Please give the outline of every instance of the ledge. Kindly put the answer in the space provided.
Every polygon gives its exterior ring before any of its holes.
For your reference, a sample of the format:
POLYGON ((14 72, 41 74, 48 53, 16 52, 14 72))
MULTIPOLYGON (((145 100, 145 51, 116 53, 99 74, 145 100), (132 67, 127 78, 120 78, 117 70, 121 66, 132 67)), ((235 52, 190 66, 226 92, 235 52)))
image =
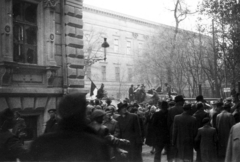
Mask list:
POLYGON ((3 66, 9 68, 22 69, 26 69, 41 70, 56 70, 61 67, 57 66, 53 66, 45 65, 47 66, 32 64, 18 63, 16 62, 0 62, 0 67, 3 66))
POLYGON ((0 96, 20 96, 18 95, 25 96, 44 96, 48 95, 53 96, 59 96, 63 95, 63 89, 61 88, 47 88, 25 87, 0 87, 0 96))

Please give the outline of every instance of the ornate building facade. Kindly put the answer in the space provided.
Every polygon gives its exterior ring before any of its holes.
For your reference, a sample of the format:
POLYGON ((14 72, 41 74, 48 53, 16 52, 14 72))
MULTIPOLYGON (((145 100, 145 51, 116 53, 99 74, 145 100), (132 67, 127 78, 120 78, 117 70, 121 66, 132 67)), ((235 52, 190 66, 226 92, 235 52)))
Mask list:
POLYGON ((45 127, 45 123, 49 117, 47 111, 50 109, 55 109, 60 98, 64 95, 70 93, 77 92, 86 94, 87 92, 84 88, 84 64, 83 39, 82 0, 1 0, 0 3, 0 68, 0 110, 8 108, 18 111, 25 120, 27 124, 27 140, 30 140, 43 133, 45 127))

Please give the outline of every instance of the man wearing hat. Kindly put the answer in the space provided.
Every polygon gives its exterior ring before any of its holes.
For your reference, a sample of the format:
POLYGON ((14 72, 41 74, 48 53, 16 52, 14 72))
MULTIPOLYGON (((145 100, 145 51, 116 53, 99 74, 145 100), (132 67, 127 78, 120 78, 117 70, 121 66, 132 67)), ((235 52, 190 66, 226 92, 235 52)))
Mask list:
MULTIPOLYGON (((182 95, 177 95, 179 96, 176 96, 174 100, 175 102, 175 106, 171 107, 168 112, 168 120, 167 118, 168 122, 167 120, 168 127, 170 132, 169 131, 170 137, 170 139, 172 139, 173 129, 173 125, 174 117, 177 115, 181 114, 183 111, 183 105, 185 101, 182 95)), ((170 156, 172 155, 169 155, 169 159, 171 160, 175 158, 170 156)))
POLYGON ((224 160, 226 151, 227 145, 229 134, 231 128, 235 123, 235 121, 233 115, 230 113, 229 112, 231 106, 229 104, 225 103, 223 106, 223 111, 219 114, 217 116, 216 121, 216 125, 218 133, 219 141, 218 150, 219 160, 222 161, 224 160))
POLYGON ((141 152, 140 151, 139 146, 142 145, 142 140, 140 126, 138 120, 138 118, 136 114, 129 113, 127 110, 128 106, 128 104, 119 103, 118 106, 118 111, 120 115, 118 118, 116 118, 120 132, 118 137, 124 139, 129 140, 130 142, 130 147, 124 149, 128 151, 128 157, 129 161, 136 161, 141 162, 142 160, 141 152))
POLYGON ((134 101, 134 88, 132 84, 131 87, 130 86, 128 93, 129 91, 129 98, 130 102, 134 101))
POLYGON ((188 161, 192 162, 193 160, 193 153, 194 139, 197 134, 196 120, 197 119, 190 115, 191 108, 191 104, 185 104, 183 107, 183 113, 179 115, 176 115, 174 119, 173 128, 172 145, 176 147, 178 151, 177 152, 177 161, 188 161))
POLYGON ((223 103, 220 101, 218 101, 213 104, 213 108, 214 109, 210 110, 209 116, 210 114, 211 121, 212 122, 210 122, 213 127, 216 128, 216 118, 217 116, 222 110, 223 103))
POLYGON ((56 109, 49 109, 48 112, 50 116, 50 118, 47 122, 46 124, 46 128, 44 132, 44 133, 48 133, 56 131, 58 123, 56 115, 56 109))

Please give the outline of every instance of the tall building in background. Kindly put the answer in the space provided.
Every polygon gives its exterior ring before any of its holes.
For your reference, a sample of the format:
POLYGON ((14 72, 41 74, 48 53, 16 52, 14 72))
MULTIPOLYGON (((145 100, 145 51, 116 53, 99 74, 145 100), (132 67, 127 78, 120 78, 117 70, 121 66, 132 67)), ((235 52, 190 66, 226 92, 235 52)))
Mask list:
MULTIPOLYGON (((90 65, 86 71, 88 74, 91 73, 91 78, 99 89, 102 82, 105 84, 105 89, 107 92, 109 97, 115 97, 113 98, 123 99, 128 96, 128 90, 131 84, 133 84, 136 86, 139 84, 143 84, 145 80, 141 80, 139 76, 135 75, 134 68, 134 61, 143 46, 150 36, 154 35, 158 30, 159 26, 164 29, 169 27, 137 18, 107 10, 84 4, 83 11, 84 32, 85 50, 85 56, 86 58, 90 55, 100 59, 103 54, 103 49, 99 45, 103 42, 103 38, 107 38, 110 48, 107 48, 107 57, 106 61, 102 60, 96 62, 90 65)), ((86 77, 86 87, 90 87, 90 80, 86 77)))

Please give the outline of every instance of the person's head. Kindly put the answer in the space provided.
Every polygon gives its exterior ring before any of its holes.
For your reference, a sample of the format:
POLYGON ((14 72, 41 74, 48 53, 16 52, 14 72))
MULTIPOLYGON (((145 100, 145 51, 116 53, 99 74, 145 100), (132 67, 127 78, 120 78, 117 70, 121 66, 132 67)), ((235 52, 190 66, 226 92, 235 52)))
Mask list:
POLYGON ((133 106, 135 108, 139 108, 139 105, 136 103, 134 103, 133 106))
POLYGON ((133 88, 133 85, 131 85, 131 88, 133 88))
POLYGON ((94 100, 90 100, 90 104, 89 102, 90 105, 94 105, 94 100))
POLYGON ((71 128, 78 127, 75 125, 80 125, 85 124, 86 118, 86 114, 87 104, 86 100, 85 95, 78 93, 73 93, 75 94, 70 94, 63 97, 58 106, 58 112, 62 122, 63 122, 65 123, 64 127, 68 129, 68 127, 71 128))
POLYGON ((198 102, 202 102, 204 100, 202 95, 198 95, 196 98, 197 103, 198 102))
POLYGON ((202 102, 198 102, 196 106, 197 110, 203 109, 204 106, 202 102))
POLYGON ((184 104, 183 108, 184 112, 190 112, 191 110, 191 104, 184 104))
POLYGON ((14 114, 14 116, 16 119, 21 117, 20 113, 17 111, 15 111, 14 114))
POLYGON ((50 117, 51 118, 55 118, 56 116, 56 109, 50 109, 49 108, 48 113, 50 117))
POLYGON ((0 130, 7 131, 5 130, 11 129, 13 128, 15 123, 14 116, 14 112, 9 108, 5 109, 0 112, 0 130))
POLYGON ((101 89, 103 89, 104 88, 104 84, 102 83, 101 85, 101 89))
POLYGON ((231 108, 231 105, 229 103, 225 103, 223 106, 223 110, 225 110, 229 112, 230 112, 231 108))
POLYGON ((109 105, 113 102, 112 101, 111 99, 107 99, 106 101, 107 105, 109 105))
POLYGON ((210 118, 207 117, 203 119, 202 122, 203 125, 206 125, 210 123, 210 118))
POLYGON ((94 110, 91 115, 91 121, 94 122, 94 121, 99 124, 102 124, 105 116, 107 114, 102 110, 97 110, 99 109, 95 110, 94 110))
POLYGON ((100 105, 100 100, 96 99, 95 101, 95 105, 100 105))
POLYGON ((127 113, 128 104, 124 103, 120 103, 116 106, 118 106, 118 110, 119 114, 123 115, 127 113))
POLYGON ((167 101, 162 101, 161 104, 161 110, 166 111, 168 109, 169 105, 167 101))
POLYGON ((169 107, 171 107, 175 106, 176 102, 175 104, 175 101, 171 101, 168 103, 169 107))
POLYGON ((166 86, 168 86, 168 83, 163 84, 166 86))
POLYGON ((175 97, 174 100, 177 105, 183 105, 185 101, 182 95, 179 95, 175 97))

